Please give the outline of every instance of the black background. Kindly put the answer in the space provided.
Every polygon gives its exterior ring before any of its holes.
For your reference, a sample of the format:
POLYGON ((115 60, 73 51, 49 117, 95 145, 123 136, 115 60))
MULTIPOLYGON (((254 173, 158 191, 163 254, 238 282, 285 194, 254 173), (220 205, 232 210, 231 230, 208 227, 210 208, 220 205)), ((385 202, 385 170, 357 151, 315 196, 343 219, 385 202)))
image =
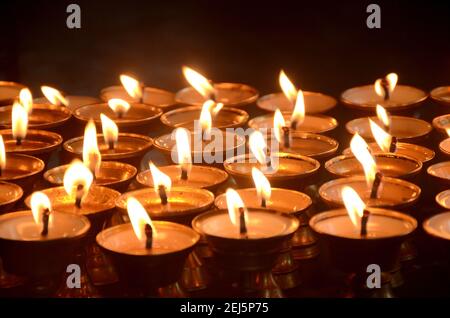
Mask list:
POLYGON ((0 63, 0 79, 18 81, 30 86, 36 94, 39 86, 43 84, 53 85, 71 94, 85 94, 96 95, 102 87, 118 83, 118 75, 123 72, 131 72, 149 85, 175 91, 186 85, 181 73, 181 66, 185 64, 194 67, 215 81, 234 81, 252 84, 263 93, 279 90, 277 80, 278 71, 283 68, 300 88, 325 92, 336 96, 345 89, 355 85, 372 83, 374 79, 392 71, 399 73, 400 83, 414 85, 426 89, 450 84, 450 3, 445 1, 205 1, 138 1, 73 0, 69 1, 3 1, 0 5, 1 34, 0 63), (81 6, 82 28, 71 30, 66 27, 66 6, 74 2, 81 6), (366 25, 366 6, 373 2, 381 6, 381 29, 368 29, 366 25))

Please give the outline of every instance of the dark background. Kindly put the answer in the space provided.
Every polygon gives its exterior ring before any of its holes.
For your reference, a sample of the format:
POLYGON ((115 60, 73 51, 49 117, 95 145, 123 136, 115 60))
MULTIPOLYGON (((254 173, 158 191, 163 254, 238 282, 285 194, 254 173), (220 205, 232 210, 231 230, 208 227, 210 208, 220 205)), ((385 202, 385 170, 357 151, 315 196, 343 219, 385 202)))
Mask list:
POLYGON ((223 1, 107 1, 101 0, 79 1, 3 1, 0 5, 1 46, 0 51, 0 80, 15 80, 30 86, 36 94, 40 84, 54 85, 68 93, 97 95, 102 87, 118 83, 118 75, 123 72, 132 72, 150 86, 160 87, 175 91, 186 85, 181 73, 181 66, 185 64, 194 67, 215 81, 234 81, 252 84, 263 93, 279 90, 277 78, 280 67, 284 69, 300 88, 325 92, 336 96, 345 89, 355 85, 371 83, 378 77, 392 71, 399 73, 401 83, 414 85, 426 89, 450 83, 450 3, 446 1, 223 1), (71 2, 81 5, 82 28, 70 30, 66 26, 66 8, 71 2), (370 30, 366 26, 366 8, 371 2, 381 5, 382 28, 370 30))

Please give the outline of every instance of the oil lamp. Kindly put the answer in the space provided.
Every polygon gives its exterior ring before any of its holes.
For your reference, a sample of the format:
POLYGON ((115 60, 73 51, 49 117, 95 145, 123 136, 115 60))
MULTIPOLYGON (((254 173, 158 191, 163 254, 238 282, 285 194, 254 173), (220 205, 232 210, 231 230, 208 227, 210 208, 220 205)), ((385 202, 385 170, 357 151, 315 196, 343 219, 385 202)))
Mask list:
MULTIPOLYGON (((367 207, 355 191, 350 186, 342 188, 342 195, 346 209, 333 210, 320 213, 312 217, 309 222, 310 226, 324 242, 326 248, 325 253, 331 263, 337 268, 345 272, 354 274, 353 296, 369 296, 371 291, 366 287, 367 267, 371 264, 378 264, 383 272, 383 277, 388 283, 390 280, 388 272, 394 269, 399 257, 401 243, 417 228, 417 221, 408 215, 385 209, 367 207)), ((372 296, 378 296, 372 292, 372 296)))
POLYGON ((373 111, 378 103, 392 112, 396 112, 415 108, 421 105, 428 97, 427 93, 415 87, 404 85, 397 85, 398 77, 396 73, 391 73, 383 78, 377 79, 374 85, 368 85, 351 88, 343 92, 340 99, 343 105, 351 108, 366 111, 373 111))
POLYGON ((139 103, 128 103, 127 101, 120 99, 111 99, 106 103, 99 103, 82 106, 73 111, 74 118, 84 125, 92 118, 99 128, 102 122, 101 117, 101 113, 112 119, 123 132, 148 134, 156 131, 159 123, 158 119, 162 113, 162 109, 150 105, 139 103))
MULTIPOLYGON (((185 261, 201 237, 187 226, 163 221, 152 221, 144 208, 136 198, 129 197, 126 202, 127 210, 131 223, 123 224, 106 229, 97 235, 97 242, 101 247, 111 258, 119 275, 119 281, 127 288, 129 295, 152 296, 161 295, 161 288, 171 285, 176 285, 181 275, 185 261)), ((172 297, 177 296, 181 297, 185 296, 182 292, 177 294, 171 294, 172 297)))
POLYGON ((158 107, 165 111, 169 110, 176 106, 175 98, 173 93, 162 89, 151 87, 147 87, 136 79, 128 75, 124 74, 120 75, 121 86, 112 86, 102 89, 100 93, 100 97, 104 102, 108 102, 111 99, 121 99, 131 103, 135 103, 151 105, 158 107))
MULTIPOLYGON (((266 111, 272 112, 279 108, 283 112, 293 112, 294 106, 290 97, 291 96, 295 96, 298 90, 286 75, 282 69, 279 76, 279 82, 282 89, 282 92, 265 95, 261 97, 257 100, 257 107, 266 111), (290 90, 293 94, 292 95, 288 93, 290 90)), ((329 111, 337 105, 336 99, 330 96, 321 93, 308 91, 303 91, 303 93, 305 104, 305 109, 306 113, 311 114, 324 113, 329 111)))
MULTIPOLYGON (((112 120, 104 116, 102 127, 103 134, 96 134, 96 127, 92 120, 86 125, 85 136, 87 135, 93 140, 97 140, 99 150, 104 161, 118 161, 130 164, 138 168, 143 157, 153 145, 153 141, 150 137, 143 135, 128 133, 119 133, 118 128, 112 120)), ((66 141, 63 145, 67 162, 74 158, 81 158, 83 153, 84 137, 78 137, 66 141)))
POLYGON ((23 195, 23 191, 21 187, 13 183, 5 182, 1 181, 0 184, 0 214, 2 214, 8 212, 12 209, 13 209, 17 202, 21 199, 23 195))
POLYGON ((227 189, 227 204, 228 210, 221 210, 206 212, 196 217, 192 222, 193 229, 205 237, 212 250, 217 265, 225 269, 231 277, 237 273, 240 290, 251 294, 255 293, 261 297, 282 297, 282 293, 272 276, 271 269, 275 264, 286 243, 298 228, 300 222, 294 216, 265 209, 247 209, 238 193, 232 189, 227 189))
MULTIPOLYGON (((172 165, 160 167, 160 170, 165 174, 169 176, 174 187, 186 187, 201 188, 209 190, 213 192, 215 191, 228 180, 228 174, 222 170, 212 167, 206 166, 192 165, 190 142, 190 132, 183 128, 178 128, 174 131, 176 142, 176 158, 173 158, 176 165, 172 165)), ((153 187, 153 179, 151 174, 151 170, 146 170, 139 173, 137 177, 137 182, 143 186, 148 186, 153 187)))
POLYGON ((44 96, 39 98, 35 98, 32 102, 39 104, 51 103, 51 104, 59 106, 66 106, 72 111, 79 107, 92 104, 97 104, 101 102, 101 100, 95 97, 88 96, 84 96, 66 95, 62 92, 52 87, 48 86, 41 86, 41 91, 44 96))
POLYGON ((20 92, 25 86, 21 84, 13 82, 7 81, 0 81, 0 106, 2 106, 11 105, 18 97, 20 92))
MULTIPOLYGON (((301 259, 310 258, 318 255, 318 248, 316 241, 307 224, 308 222, 307 210, 311 207, 312 201, 310 197, 303 193, 291 190, 278 188, 271 188, 270 183, 261 171, 256 168, 252 168, 252 175, 255 184, 255 188, 240 189, 236 190, 246 207, 256 209, 261 209, 265 208, 293 215, 299 219, 300 225, 298 229, 278 260, 273 270, 274 276, 281 289, 289 289, 299 285, 301 280, 299 274, 298 265, 293 259, 301 259)), ((227 209, 227 198, 226 194, 222 194, 215 198, 215 206, 219 209, 227 209)))
POLYGON ((176 102, 180 104, 200 106, 206 101, 210 99, 214 100, 217 103, 221 103, 227 107, 246 108, 255 102, 259 96, 259 92, 254 88, 248 85, 236 83, 212 83, 202 75, 196 71, 188 67, 184 66, 182 69, 184 75, 186 79, 191 86, 183 89, 176 93, 175 98, 176 102))
POLYGON ((42 173, 45 167, 45 165, 42 160, 32 156, 15 153, 5 153, 5 145, 2 137, 0 134, 0 181, 4 181, 11 182, 18 185, 27 193, 33 188, 34 184, 42 173))
POLYGON ((449 106, 450 104, 450 87, 448 86, 441 86, 443 87, 438 87, 434 89, 430 92, 430 96, 433 101, 441 105, 445 106, 449 106))
POLYGON ((58 286, 53 284, 58 281, 67 267, 73 260, 74 256, 81 247, 83 239, 90 229, 90 223, 88 219, 81 215, 56 211, 52 206, 47 196, 39 191, 32 195, 31 204, 32 211, 23 211, 4 214, 0 216, 0 250, 5 270, 13 274, 27 277, 27 286, 34 295, 50 296, 58 286))
POLYGON ((249 143, 251 154, 240 155, 226 159, 224 163, 224 167, 228 174, 233 177, 239 187, 252 187, 252 177, 251 172, 253 167, 259 168, 265 175, 274 187, 285 188, 300 190, 307 185, 312 183, 320 167, 320 163, 316 160, 308 157, 290 153, 280 152, 273 152, 267 153, 268 147, 261 132, 255 130, 250 136, 249 143))

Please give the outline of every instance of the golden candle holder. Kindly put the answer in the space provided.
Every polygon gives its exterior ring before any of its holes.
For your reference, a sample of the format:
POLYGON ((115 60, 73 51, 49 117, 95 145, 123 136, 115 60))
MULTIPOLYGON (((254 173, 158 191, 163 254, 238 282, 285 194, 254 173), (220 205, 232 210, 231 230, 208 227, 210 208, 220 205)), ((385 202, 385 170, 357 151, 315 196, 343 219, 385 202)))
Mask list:
POLYGON ((5 182, 1 181, 0 184, 0 214, 2 214, 10 211, 23 196, 23 191, 21 187, 13 183, 5 182))
MULTIPOLYGON (((328 112, 337 106, 337 101, 335 98, 321 93, 308 91, 302 91, 303 95, 305 104, 306 114, 319 114, 328 112)), ((284 93, 279 92, 261 96, 257 101, 257 106, 261 109, 269 112, 273 112, 279 109, 283 112, 292 112, 294 108, 292 102, 288 99, 284 93)))
POLYGON ((430 98, 435 102, 443 106, 450 106, 450 87, 448 86, 442 86, 440 87, 434 88, 430 93, 430 98))
POLYGON ((16 184, 22 188, 25 194, 31 193, 36 181, 39 179, 43 172, 45 165, 42 160, 32 156, 22 154, 12 153, 8 153, 6 156, 6 167, 2 171, 0 177, 0 181, 5 181, 10 182, 16 184))
MULTIPOLYGON (((60 90, 67 102, 67 107, 72 111, 73 111, 79 107, 92 104, 97 104, 101 102, 99 98, 88 96, 64 95, 60 90)), ((33 103, 40 104, 44 104, 49 102, 49 100, 45 97, 41 97, 33 99, 33 103)))

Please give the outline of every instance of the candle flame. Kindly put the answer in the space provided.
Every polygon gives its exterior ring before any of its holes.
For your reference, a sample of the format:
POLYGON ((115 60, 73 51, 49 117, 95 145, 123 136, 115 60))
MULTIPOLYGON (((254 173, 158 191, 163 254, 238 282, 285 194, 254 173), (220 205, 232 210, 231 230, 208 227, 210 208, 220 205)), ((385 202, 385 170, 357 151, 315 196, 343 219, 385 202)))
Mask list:
POLYGON ((45 193, 38 191, 32 194, 30 203, 33 217, 36 224, 42 224, 42 217, 45 211, 46 210, 51 211, 52 210, 51 203, 48 197, 45 193))
POLYGON ((133 197, 129 197, 127 200, 127 212, 135 234, 137 238, 141 241, 145 240, 145 231, 144 229, 146 224, 150 225, 152 229, 152 234, 154 238, 156 234, 156 229, 153 224, 150 217, 145 209, 142 205, 137 199, 133 197))
POLYGON ((297 89, 287 76, 283 70, 281 70, 279 76, 279 84, 284 94, 288 99, 293 106, 296 105, 297 95, 298 90, 297 89))
POLYGON ((356 158, 361 164, 363 167, 366 179, 368 186, 371 186, 375 178, 377 169, 376 164, 374 159, 370 153, 368 146, 364 139, 358 134, 356 133, 353 137, 351 141, 350 146, 352 152, 356 158))
POLYGON ((75 199, 79 198, 82 200, 88 193, 93 181, 93 175, 89 169, 79 160, 75 158, 69 166, 64 175, 63 182, 64 188, 66 192, 71 198, 75 199))
POLYGON ((41 86, 41 90, 43 94, 50 103, 54 105, 61 105, 68 106, 69 104, 68 100, 64 97, 60 91, 54 88, 47 86, 41 86))
POLYGON ((120 80, 124 88, 131 97, 137 99, 141 99, 143 95, 142 85, 139 81, 132 77, 124 74, 120 74, 120 80))
POLYGON ((12 134, 14 139, 23 139, 25 138, 27 133, 28 119, 28 113, 25 107, 23 107, 20 103, 16 102, 13 104, 11 116, 12 116, 12 134))
POLYGON ((267 155, 266 154, 267 145, 263 135, 260 131, 255 131, 250 134, 249 139, 249 144, 250 150, 260 164, 265 164, 266 162, 267 155))
POLYGON ((0 135, 0 169, 3 170, 6 168, 6 154, 5 147, 2 135, 0 135))
POLYGON ((121 99, 115 98, 108 100, 108 106, 113 110, 116 115, 120 117, 126 114, 127 113, 131 106, 130 105, 127 101, 121 99))
POLYGON ((201 129, 201 131, 206 133, 207 134, 211 133, 212 124, 212 120, 211 109, 214 105, 215 104, 212 100, 208 100, 206 101, 205 101, 202 107, 199 120, 201 129))
POLYGON ((84 164, 95 174, 97 174, 100 168, 101 162, 101 155, 98 147, 96 127, 94 122, 91 118, 88 122, 85 129, 83 141, 83 151, 82 156, 84 164))
POLYGON ((150 161, 149 166, 153 181, 153 185, 156 193, 158 193, 159 187, 162 186, 166 189, 167 192, 169 192, 171 188, 172 182, 169 176, 165 174, 161 171, 150 161))
POLYGON ((297 93, 296 97, 296 101, 295 105, 294 110, 291 116, 291 123, 295 123, 296 128, 297 127, 303 123, 305 116, 305 108, 304 97, 303 93, 300 89, 297 93))
POLYGON ((189 174, 192 167, 192 163, 191 152, 189 131, 184 128, 177 128, 175 131, 175 135, 177 151, 178 159, 178 164, 189 174))
POLYGON ((450 127, 445 129, 448 136, 450 137, 450 127))
POLYGON ((194 70, 186 66, 182 66, 182 71, 186 79, 193 88, 206 99, 211 99, 214 95, 214 89, 208 79, 201 74, 194 70))
POLYGON ((269 181, 265 176, 258 168, 254 167, 252 169, 252 176, 255 187, 257 192, 258 198, 260 201, 263 199, 267 201, 270 199, 271 195, 271 186, 269 181))
POLYGON ((277 108, 274 115, 274 133, 276 140, 280 143, 282 143, 282 136, 281 132, 283 127, 286 127, 286 123, 284 118, 280 110, 277 108))
POLYGON ((233 225, 238 226, 239 226, 239 210, 240 208, 244 208, 244 214, 246 223, 248 223, 248 212, 238 192, 231 188, 228 188, 226 192, 226 201, 228 210, 229 218, 233 225))
POLYGON ((385 127, 389 128, 391 121, 388 113, 384 107, 378 104, 377 103, 376 109, 376 113, 379 120, 383 123, 385 127))
POLYGON ((371 130, 376 142, 383 152, 389 152, 392 139, 391 135, 386 132, 374 122, 370 119, 369 120, 371 130))
POLYGON ((375 82, 374 87, 375 91, 379 96, 384 98, 385 96, 385 92, 382 85, 383 81, 387 81, 388 85, 388 89, 391 94, 394 90, 397 84, 398 80, 398 75, 395 73, 390 73, 383 79, 377 79, 375 82))
POLYGON ((28 114, 29 114, 32 112, 33 104, 33 98, 31 92, 28 88, 23 88, 19 93, 19 100, 20 104, 24 107, 28 114))
POLYGON ((353 188, 348 186, 344 186, 341 191, 342 198, 348 214, 350 218, 353 225, 358 229, 360 226, 360 221, 359 221, 362 217, 366 206, 358 194, 353 188))
POLYGON ((102 113, 101 112, 100 116, 102 127, 103 136, 106 144, 115 146, 117 144, 119 131, 117 126, 114 121, 102 113))

